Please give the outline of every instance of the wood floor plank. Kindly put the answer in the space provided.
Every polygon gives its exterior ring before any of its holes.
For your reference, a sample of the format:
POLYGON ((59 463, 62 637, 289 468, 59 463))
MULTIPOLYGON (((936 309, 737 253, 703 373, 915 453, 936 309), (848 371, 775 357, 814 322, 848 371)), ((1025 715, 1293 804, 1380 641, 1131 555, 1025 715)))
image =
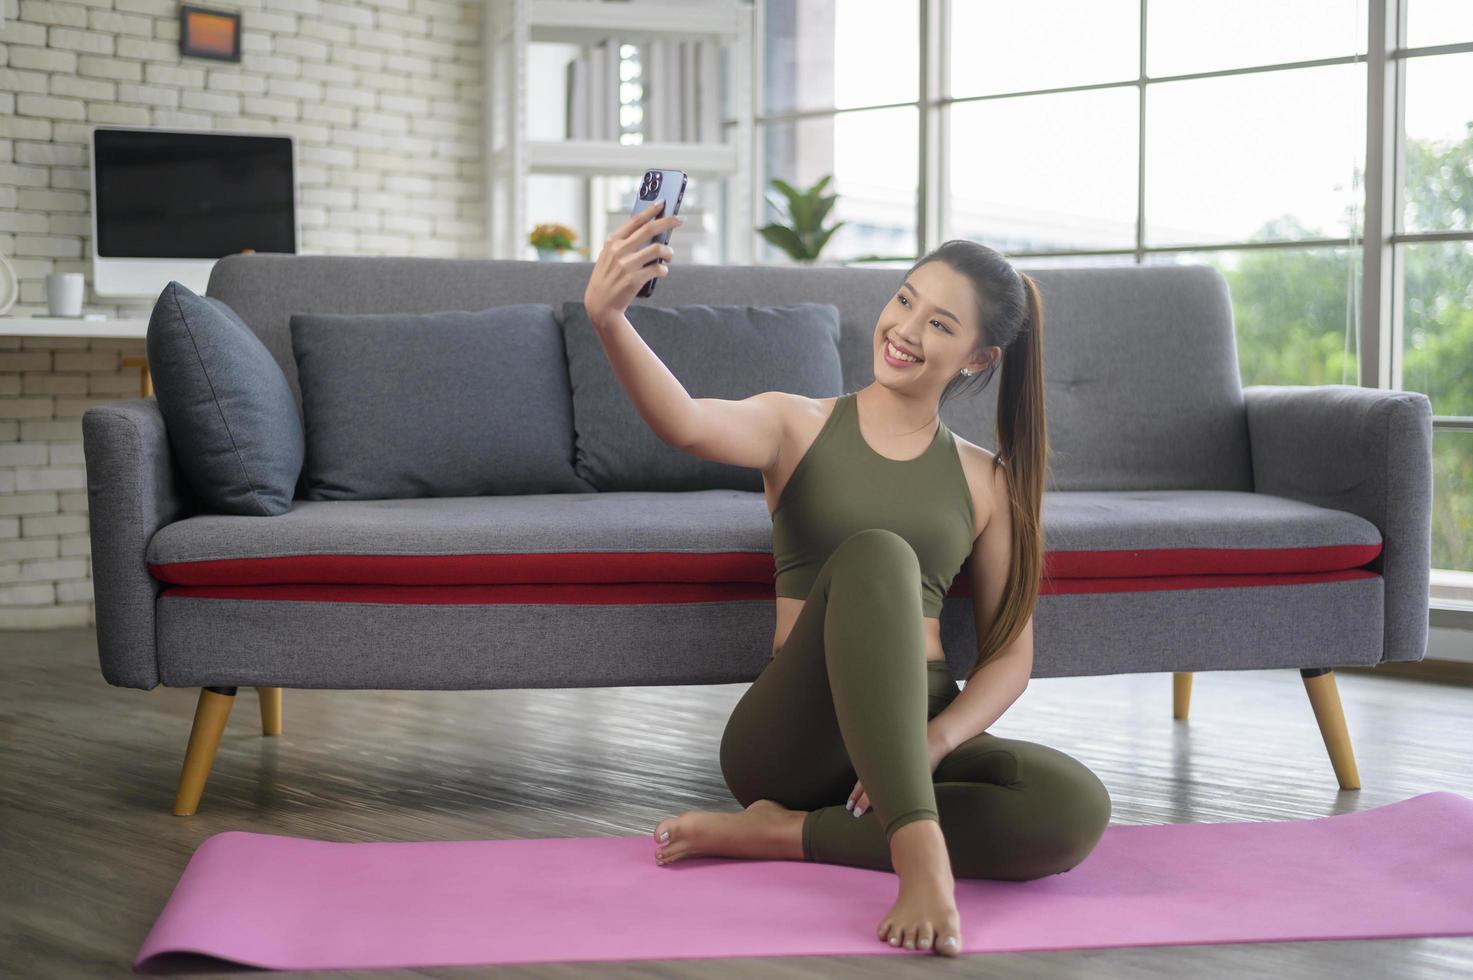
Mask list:
MULTIPOLYGON (((24 977, 123 976, 193 850, 214 832, 244 830, 344 841, 447 840, 645 834, 664 816, 693 808, 737 811, 720 775, 717 752, 724 723, 746 685, 456 692, 286 690, 283 735, 263 738, 255 689, 240 689, 197 814, 178 818, 170 813, 198 690, 113 688, 101 679, 92 629, 0 633, 7 682, 0 692, 0 973, 24 977)), ((1037 679, 991 730, 996 734, 1039 741, 1074 755, 1097 772, 1113 795, 1113 825, 1297 819, 1358 811, 1438 789, 1473 795, 1473 688, 1381 676, 1369 670, 1336 672, 1363 789, 1339 790, 1297 671, 1231 671, 1195 675, 1189 720, 1172 720, 1170 674, 1037 679)), ((1252 975, 1297 978, 1473 976, 1473 938, 1126 948, 965 957, 953 963, 885 957, 793 957, 361 972, 363 977, 827 977, 838 969, 857 977, 934 976, 933 970, 1010 977, 1172 978, 1252 975)), ((217 973, 207 962, 193 964, 181 977, 217 973)), ((867 909, 877 924, 886 908, 867 909)))

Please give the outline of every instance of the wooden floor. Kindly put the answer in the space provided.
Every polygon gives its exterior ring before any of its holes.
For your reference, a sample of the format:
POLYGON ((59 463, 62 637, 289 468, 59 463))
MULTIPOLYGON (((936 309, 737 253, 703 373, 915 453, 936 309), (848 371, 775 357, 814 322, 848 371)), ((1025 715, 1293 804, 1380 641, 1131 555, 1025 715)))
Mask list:
MULTIPOLYGON (((150 692, 110 687, 100 676, 92 630, 0 633, 0 739, 0 975, 22 977, 123 976, 195 847, 214 832, 243 829, 347 842, 646 834, 663 816, 693 808, 739 810, 720 777, 716 753, 723 724, 745 685, 469 692, 285 691, 283 736, 262 738, 255 691, 242 688, 197 814, 176 818, 170 811, 198 691, 160 687, 150 692)), ((991 731, 1048 743, 1088 763, 1111 789, 1115 825, 1293 819, 1352 812, 1441 789, 1473 796, 1473 689, 1342 670, 1337 675, 1363 788, 1339 791, 1297 671, 1197 674, 1189 721, 1173 722, 1169 674, 1038 679, 991 731)), ((1177 946, 943 957, 817 957, 651 961, 344 973, 366 977, 827 976, 839 969, 856 976, 1129 977, 1473 977, 1473 937, 1371 941, 1177 946)), ((197 960, 178 976, 226 972, 197 960)), ((1377 902, 1375 895, 1344 895, 1341 900, 1377 902)), ((886 908, 857 910, 878 922, 886 908)))

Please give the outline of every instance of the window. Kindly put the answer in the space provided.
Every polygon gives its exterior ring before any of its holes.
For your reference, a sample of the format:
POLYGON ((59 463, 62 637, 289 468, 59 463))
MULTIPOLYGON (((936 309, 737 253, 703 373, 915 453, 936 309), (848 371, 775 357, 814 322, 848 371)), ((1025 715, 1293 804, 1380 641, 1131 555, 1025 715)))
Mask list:
MULTIPOLYGON (((778 178, 802 193, 826 176, 830 178, 822 193, 839 195, 823 226, 844 222, 821 249, 820 260, 886 262, 916 255, 918 174, 918 85, 920 0, 761 0, 763 88, 755 135, 760 160, 756 177, 763 203, 756 225, 790 225, 785 196, 771 181, 778 178)), ((793 261, 785 250, 760 235, 756 259, 768 263, 793 261)))
MULTIPOLYGON (((827 222, 845 220, 820 257, 902 266, 947 237, 974 237, 1008 254, 1022 269, 1122 263, 1209 263, 1221 271, 1232 289, 1243 384, 1376 384, 1428 394, 1434 413, 1433 603, 1473 605, 1473 100, 1473 3, 1468 0, 1386 0, 1385 27, 1372 21, 1377 5, 1360 0, 1249 0, 1214 4, 1180 0, 1031 0, 1025 5, 963 0, 756 0, 763 25, 764 88, 757 120, 762 188, 773 221, 773 176, 802 188, 831 173, 827 192, 840 195, 827 222), (936 215, 924 207, 931 186, 946 188, 936 215), (1367 281, 1368 257, 1392 273, 1367 281), (1383 308, 1394 310, 1388 323, 1362 321, 1383 308), (1371 92, 1383 60, 1390 84, 1371 92), (1368 145, 1387 161, 1368 168, 1368 145), (1393 131, 1395 144, 1381 149, 1379 133, 1393 131), (1367 126, 1394 121, 1369 140, 1367 126), (1368 173, 1396 191, 1367 186, 1368 173)), ((760 259, 783 261, 780 251, 763 243, 760 259)))
POLYGON ((1434 603, 1459 604, 1473 610, 1473 98, 1473 4, 1451 0, 1407 0, 1407 41, 1397 52, 1405 66, 1404 117, 1399 124, 1400 213, 1393 216, 1393 279, 1401 323, 1392 325, 1392 338, 1399 355, 1393 359, 1393 386, 1428 394, 1434 415, 1433 462, 1432 594, 1434 603))

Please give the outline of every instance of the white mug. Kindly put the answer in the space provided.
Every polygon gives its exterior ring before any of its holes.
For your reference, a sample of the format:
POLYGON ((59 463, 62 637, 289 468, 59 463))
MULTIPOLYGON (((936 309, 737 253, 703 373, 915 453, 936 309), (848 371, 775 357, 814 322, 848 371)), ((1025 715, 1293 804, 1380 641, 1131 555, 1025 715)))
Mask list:
POLYGON ((49 315, 61 317, 75 317, 81 315, 85 288, 84 273, 76 272, 48 274, 45 278, 49 315))

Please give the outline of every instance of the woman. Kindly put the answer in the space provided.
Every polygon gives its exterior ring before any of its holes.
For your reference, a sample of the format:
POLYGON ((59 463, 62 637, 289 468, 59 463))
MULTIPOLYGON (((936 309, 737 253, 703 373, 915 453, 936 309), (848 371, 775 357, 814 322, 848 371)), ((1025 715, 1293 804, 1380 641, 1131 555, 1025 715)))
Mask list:
POLYGON ((772 660, 734 707, 719 749, 723 774, 743 813, 693 811, 661 821, 655 830, 657 864, 697 855, 823 861, 897 872, 898 898, 876 928, 879 940, 952 956, 962 951, 953 877, 1025 880, 1070 870, 1092 851, 1109 822, 1110 796, 1093 772, 1058 749, 985 732, 1026 687, 1032 669, 1032 617, 1042 569, 1041 504, 1047 458, 1043 397, 1041 296, 1035 283, 993 250, 963 239, 947 242, 912 265, 881 314, 874 333, 875 382, 857 392, 820 400, 772 390, 742 400, 692 399, 623 315, 642 282, 669 274, 670 245, 643 243, 681 219, 654 216, 658 202, 624 222, 603 244, 584 296, 585 305, 616 374, 645 420, 664 441, 701 457, 762 470, 773 526, 778 620, 772 660), (1002 361, 996 456, 952 434, 938 416, 941 398, 984 370, 983 388, 1002 361), (946 591, 965 562, 978 615, 979 657, 962 692, 950 673, 940 642, 939 613, 946 591))

